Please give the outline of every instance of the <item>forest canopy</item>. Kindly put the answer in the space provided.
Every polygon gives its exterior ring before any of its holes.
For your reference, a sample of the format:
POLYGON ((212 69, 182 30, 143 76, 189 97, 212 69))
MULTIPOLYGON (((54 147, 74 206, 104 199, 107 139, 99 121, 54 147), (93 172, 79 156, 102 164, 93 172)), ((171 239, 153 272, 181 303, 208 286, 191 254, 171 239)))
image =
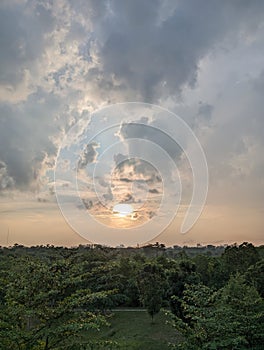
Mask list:
POLYGON ((99 335, 101 330, 109 326, 116 311, 123 308, 142 309, 150 315, 149 324, 155 324, 155 319, 160 312, 166 314, 167 322, 176 336, 177 341, 168 341, 168 348, 197 349, 260 349, 264 341, 264 302, 264 246, 256 247, 250 243, 245 242, 239 245, 235 244, 222 248, 212 246, 195 248, 168 248, 158 243, 140 248, 114 248, 90 245, 71 248, 50 246, 25 247, 17 244, 12 247, 1 247, 0 252, 0 349, 6 350, 111 349, 131 349, 117 339, 100 339, 86 336, 92 330, 97 330, 99 335))

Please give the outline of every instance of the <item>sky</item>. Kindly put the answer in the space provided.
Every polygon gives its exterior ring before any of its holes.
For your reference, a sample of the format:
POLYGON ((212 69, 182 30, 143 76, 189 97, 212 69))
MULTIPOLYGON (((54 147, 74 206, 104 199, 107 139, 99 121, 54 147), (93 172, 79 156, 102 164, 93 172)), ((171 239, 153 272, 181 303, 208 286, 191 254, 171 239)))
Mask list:
POLYGON ((0 245, 22 244, 27 245, 48 244, 72 246, 91 242, 115 246, 119 244, 132 245, 158 241, 169 245, 221 244, 248 241, 257 245, 264 244, 264 114, 264 2, 260 0, 127 0, 0 0, 0 245), (118 204, 126 204, 128 212, 115 212, 114 207, 118 204), (190 221, 190 228, 183 234, 183 224, 190 221))

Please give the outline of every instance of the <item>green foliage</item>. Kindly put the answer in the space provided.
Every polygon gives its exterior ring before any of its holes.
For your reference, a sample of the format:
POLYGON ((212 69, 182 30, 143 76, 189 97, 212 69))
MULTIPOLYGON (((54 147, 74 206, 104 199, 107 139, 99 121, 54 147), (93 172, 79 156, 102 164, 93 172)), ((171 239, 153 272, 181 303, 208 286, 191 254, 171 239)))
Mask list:
POLYGON ((213 257, 211 257, 207 255, 198 255, 193 258, 193 260, 195 263, 196 267, 196 271, 199 276, 200 281, 205 285, 209 285, 215 282, 214 279, 214 271, 216 270, 217 264, 217 260, 213 257))
POLYGON ((171 267, 167 271, 168 287, 167 292, 167 296, 171 310, 174 314, 184 319, 183 309, 182 308, 181 301, 185 287, 185 284, 195 284, 199 283, 199 277, 196 271, 196 265, 189 259, 185 257, 184 259, 174 263, 171 261, 171 267))
POLYGON ((140 299, 144 307, 146 307, 148 312, 152 319, 152 323, 155 314, 159 313, 161 308, 164 294, 167 286, 164 272, 162 268, 159 264, 153 263, 146 263, 139 272, 137 278, 138 282, 138 286, 140 293, 140 299))
POLYGON ((185 321, 175 315, 173 318, 174 327, 184 335, 184 340, 180 346, 184 349, 246 349, 263 344, 264 338, 263 329, 264 323, 264 306, 263 301, 254 287, 246 285, 244 278, 240 275, 231 278, 227 285, 220 290, 215 292, 208 287, 203 285, 187 285, 182 301, 182 306, 184 310, 185 321))
POLYGON ((176 348, 201 349, 261 349, 263 341, 263 310, 264 270, 263 247, 255 247, 249 243, 227 246, 222 256, 208 256, 208 250, 204 249, 204 255, 199 254, 202 250, 194 247, 192 257, 190 257, 191 250, 178 248, 179 254, 173 254, 172 250, 166 251, 165 247, 159 244, 149 245, 140 249, 117 249, 101 246, 81 246, 77 248, 42 246, 28 248, 18 245, 0 250, 0 350, 94 349, 165 349, 164 328, 160 334, 156 326, 161 318, 160 307, 169 307, 173 314, 173 322, 178 331, 171 330, 175 337, 166 337, 174 345, 181 338, 181 344, 176 348), (116 311, 116 307, 136 307, 144 305, 152 319, 157 314, 155 324, 150 323, 144 312, 134 312, 116 311), (112 323, 110 330, 104 325, 108 322, 112 323), (155 336, 160 337, 163 341, 153 340, 155 336), (153 334, 150 340, 147 336, 147 332, 153 334), (135 335, 130 337, 130 327, 135 335), (109 318, 113 312, 117 314, 109 318))
POLYGON ((75 344, 80 333, 90 328, 98 328, 105 323, 104 317, 97 312, 98 304, 102 304, 108 299, 110 292, 104 292, 92 293, 87 289, 80 289, 82 278, 80 270, 80 266, 72 265, 64 259, 51 263, 38 259, 28 259, 22 258, 15 261, 9 261, 13 263, 10 269, 6 271, 7 275, 6 282, 6 292, 1 304, 0 317, 0 336, 2 340, 2 349, 8 350, 9 349, 29 350, 38 349, 57 349, 59 345, 66 348, 75 344))
POLYGON ((248 269, 245 274, 245 278, 248 283, 254 286, 262 297, 263 299, 264 295, 264 258, 263 258, 254 265, 251 265, 248 269))
POLYGON ((256 263, 259 259, 259 255, 257 249, 251 243, 245 242, 239 245, 239 246, 235 244, 227 247, 222 257, 222 259, 225 265, 226 273, 229 275, 236 272, 244 273, 250 266, 256 263))

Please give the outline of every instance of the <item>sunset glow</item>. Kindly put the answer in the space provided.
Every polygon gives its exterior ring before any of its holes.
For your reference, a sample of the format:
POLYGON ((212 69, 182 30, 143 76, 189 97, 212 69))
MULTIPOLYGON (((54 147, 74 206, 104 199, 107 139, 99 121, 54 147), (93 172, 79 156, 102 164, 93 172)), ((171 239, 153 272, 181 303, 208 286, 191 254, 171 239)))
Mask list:
POLYGON ((132 214, 133 212, 133 207, 131 205, 127 204, 116 204, 113 208, 113 213, 119 217, 126 217, 132 214))

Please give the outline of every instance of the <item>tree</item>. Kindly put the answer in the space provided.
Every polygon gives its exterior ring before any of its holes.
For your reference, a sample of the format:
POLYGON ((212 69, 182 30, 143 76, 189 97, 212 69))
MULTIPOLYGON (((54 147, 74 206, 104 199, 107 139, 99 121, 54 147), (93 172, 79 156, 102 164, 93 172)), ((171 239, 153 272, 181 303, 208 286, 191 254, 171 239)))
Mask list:
POLYGON ((253 348, 253 347, 264 343, 264 335, 263 331, 264 327, 264 302, 255 287, 247 285, 244 276, 237 274, 236 276, 232 276, 226 286, 218 293, 220 298, 219 306, 224 309, 225 315, 225 322, 228 327, 232 330, 233 335, 240 338, 242 343, 246 344, 246 348, 253 348), (233 326, 233 329, 230 327, 233 326))
POLYGON ((252 265, 256 263, 259 259, 259 254, 257 250, 252 243, 244 242, 238 246, 235 244, 226 247, 224 254, 222 255, 222 259, 224 263, 226 271, 227 277, 234 273, 238 272, 243 273, 252 265))
POLYGON ((248 283, 254 286, 262 297, 263 299, 264 295, 264 259, 262 259, 255 264, 256 265, 251 265, 248 269, 245 274, 245 278, 248 283))
POLYGON ((139 271, 137 279, 140 297, 140 299, 144 307, 146 307, 148 312, 151 317, 153 324, 154 316, 160 311, 162 304, 163 298, 167 284, 166 283, 166 278, 163 270, 161 266, 155 263, 150 262, 143 265, 142 269, 139 271))
POLYGON ((263 332, 264 310, 263 301, 254 287, 246 285, 244 278, 240 275, 236 275, 231 277, 227 285, 218 291, 214 291, 208 287, 203 285, 188 285, 185 290, 182 302, 185 315, 185 321, 175 315, 173 318, 174 327, 181 332, 185 339, 179 348, 186 349, 250 349, 263 344, 264 338, 263 332))
POLYGON ((185 258, 177 263, 171 263, 171 268, 167 272, 168 283, 168 287, 166 295, 169 301, 170 308, 172 312, 180 318, 184 319, 184 315, 181 301, 184 291, 186 284, 199 284, 199 277, 196 271, 196 267, 194 263, 189 259, 185 257, 185 258))
POLYGON ((81 349, 82 341, 82 332, 90 328, 97 328, 106 323, 105 319, 97 310, 98 301, 104 302, 112 292, 103 292, 93 293, 87 289, 81 289, 80 285, 82 280, 81 267, 77 265, 73 265, 63 258, 52 263, 44 259, 28 258, 13 259, 6 281, 6 292, 1 304, 0 317, 0 334, 1 342, 0 349, 11 350, 28 350, 70 349, 77 345, 81 349))
POLYGON ((206 285, 209 285, 212 280, 212 277, 214 269, 214 263, 216 259, 212 257, 210 257, 206 255, 199 254, 192 259, 194 260, 196 267, 196 271, 199 275, 201 282, 206 285))

